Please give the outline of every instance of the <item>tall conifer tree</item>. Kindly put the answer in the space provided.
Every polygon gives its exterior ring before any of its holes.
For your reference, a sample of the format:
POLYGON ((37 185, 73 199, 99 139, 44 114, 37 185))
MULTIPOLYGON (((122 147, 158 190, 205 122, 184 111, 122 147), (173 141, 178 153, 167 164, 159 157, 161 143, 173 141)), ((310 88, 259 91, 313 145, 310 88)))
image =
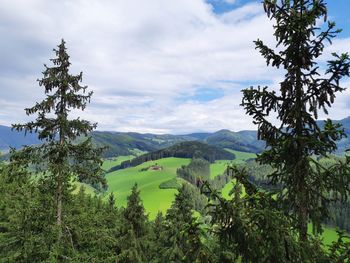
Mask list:
POLYGON ((315 61, 322 55, 326 43, 331 41, 340 31, 336 29, 334 22, 328 22, 320 28, 321 19, 327 20, 327 8, 323 0, 264 0, 263 5, 269 18, 275 21, 274 27, 278 50, 271 49, 260 40, 255 41, 256 46, 269 65, 286 70, 285 78, 280 84, 278 91, 270 90, 266 87, 251 88, 243 90, 243 99, 242 104, 249 115, 253 116, 254 123, 258 125, 258 135, 259 139, 265 140, 268 148, 257 159, 263 164, 270 164, 275 168, 275 172, 270 175, 271 183, 282 185, 282 189, 279 193, 278 198, 287 210, 295 219, 295 225, 299 232, 300 241, 307 241, 307 224, 311 221, 321 231, 321 219, 327 216, 327 204, 330 200, 329 192, 333 193, 333 197, 343 199, 349 193, 350 180, 349 173, 345 164, 340 163, 329 168, 323 167, 313 156, 325 156, 336 149, 336 141, 344 136, 344 132, 339 125, 327 120, 322 126, 317 122, 318 110, 323 110, 326 115, 337 94, 345 89, 340 86, 340 80, 344 77, 349 75, 349 54, 338 55, 333 53, 333 59, 329 60, 324 75, 315 61), (277 125, 270 121, 269 116, 271 112, 276 112, 278 121, 277 125))
POLYGON ((202 257, 204 254, 204 247, 201 241, 202 233, 200 227, 201 224, 196 221, 192 214, 192 209, 194 209, 194 203, 191 197, 189 185, 183 184, 175 198, 171 206, 168 210, 166 216, 166 222, 163 236, 161 236, 163 242, 162 261, 160 262, 202 262, 202 257))
POLYGON ((127 206, 122 213, 122 222, 120 226, 120 232, 118 238, 117 253, 116 262, 126 263, 149 262, 150 253, 149 244, 149 224, 147 215, 145 213, 145 209, 143 205, 137 185, 136 183, 131 190, 131 194, 127 198, 127 206))
POLYGON ((84 110, 92 95, 91 91, 87 93, 87 86, 80 85, 82 78, 82 72, 77 75, 70 75, 69 70, 71 64, 66 49, 64 39, 58 47, 58 49, 53 49, 57 57, 49 60, 53 63, 52 67, 45 66, 42 79, 38 80, 39 86, 43 87, 46 97, 43 101, 36 103, 33 107, 25 109, 27 115, 37 115, 36 120, 23 124, 16 124, 12 127, 19 131, 23 130, 27 133, 37 132, 39 139, 43 141, 43 144, 36 146, 27 146, 20 152, 13 154, 12 158, 17 161, 20 160, 23 164, 36 166, 40 171, 44 172, 44 177, 51 183, 56 201, 56 222, 58 230, 58 241, 60 241, 62 235, 63 207, 65 196, 70 190, 70 183, 73 176, 85 182, 98 183, 105 183, 100 166, 102 161, 100 157, 102 149, 93 147, 92 142, 90 137, 80 143, 74 143, 75 139, 80 136, 86 136, 97 126, 87 121, 79 118, 73 119, 68 117, 71 110, 84 110))

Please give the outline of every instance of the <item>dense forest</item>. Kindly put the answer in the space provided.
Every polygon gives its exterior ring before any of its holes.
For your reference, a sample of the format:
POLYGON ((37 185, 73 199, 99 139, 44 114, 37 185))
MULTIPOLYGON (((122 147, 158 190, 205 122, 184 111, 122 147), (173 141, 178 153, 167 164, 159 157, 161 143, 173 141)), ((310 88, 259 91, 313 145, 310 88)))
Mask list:
MULTIPOLYGON (((103 199, 103 190, 108 187, 101 167, 104 148, 95 146, 90 135, 97 124, 78 118, 73 118, 72 111, 85 110, 92 97, 92 91, 82 84, 82 73, 73 76, 70 72, 70 60, 64 40, 58 45, 51 66, 46 65, 39 83, 46 97, 25 110, 28 116, 35 116, 35 120, 22 124, 14 124, 13 129, 20 132, 36 133, 43 144, 25 146, 20 150, 12 150, 9 162, 0 163, 0 262, 195 262, 318 262, 350 262, 350 238, 345 231, 338 231, 338 240, 329 245, 324 244, 321 236, 325 223, 330 222, 332 214, 339 219, 339 212, 348 213, 348 198, 350 194, 350 160, 348 156, 330 159, 330 154, 337 150, 336 142, 344 138, 345 133, 340 124, 327 119, 321 127, 318 121, 318 111, 328 112, 338 93, 344 90, 340 85, 340 79, 350 76, 350 60, 348 54, 332 54, 324 73, 316 62, 323 53, 326 41, 330 42, 340 31, 336 29, 335 23, 327 21, 327 9, 324 0, 264 0, 263 6, 268 18, 274 21, 274 35, 277 41, 277 51, 267 46, 260 40, 255 41, 256 48, 266 60, 267 64, 285 71, 285 78, 277 89, 265 87, 243 89, 242 107, 258 126, 258 139, 264 141, 266 148, 256 159, 243 166, 229 165, 225 173, 211 179, 208 172, 210 162, 219 159, 233 159, 234 155, 221 149, 195 142, 179 148, 178 144, 166 150, 143 156, 135 162, 173 156, 192 158, 190 163, 178 169, 178 191, 171 206, 163 216, 160 212, 154 220, 149 219, 136 184, 132 188, 125 207, 117 208, 118 195, 111 194, 103 199), (76 181, 99 186, 101 194, 86 194, 83 186, 76 192, 76 181), (230 179, 235 182, 228 199, 221 196, 220 190, 230 179), (269 119, 273 113, 279 122, 277 127, 269 119), (323 27, 318 27, 322 20, 326 22, 323 27), (312 233, 307 229, 312 225, 312 233)), ((338 224, 348 228, 348 217, 338 224)))

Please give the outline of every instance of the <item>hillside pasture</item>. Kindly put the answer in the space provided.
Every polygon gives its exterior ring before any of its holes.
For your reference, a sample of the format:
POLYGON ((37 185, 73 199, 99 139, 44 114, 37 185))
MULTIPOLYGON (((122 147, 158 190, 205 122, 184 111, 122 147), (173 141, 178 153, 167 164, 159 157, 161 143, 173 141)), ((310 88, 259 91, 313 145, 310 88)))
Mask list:
POLYGON ((235 158, 234 162, 237 163, 241 163, 247 161, 249 159, 256 158, 256 154, 255 153, 247 152, 238 151, 226 148, 224 149, 229 152, 234 154, 236 158, 235 158))
POLYGON ((179 158, 171 157, 143 163, 137 166, 112 172, 107 174, 106 177, 108 185, 108 192, 105 197, 107 199, 108 193, 112 192, 115 194, 117 206, 126 206, 127 202, 127 197, 130 193, 132 187, 136 182, 140 191, 140 195, 146 210, 152 220, 159 211, 165 212, 171 205, 177 190, 173 189, 160 189, 159 185, 164 182, 176 177, 176 170, 183 165, 187 165, 190 163, 190 159, 186 158, 179 158), (140 171, 144 168, 146 168, 156 164, 162 166, 163 170, 148 170, 140 171))
POLYGON ((121 156, 115 157, 104 159, 102 166, 102 169, 106 171, 107 171, 113 167, 118 165, 122 163, 124 161, 129 160, 135 157, 134 155, 129 155, 127 156, 121 156))
POLYGON ((210 164, 210 178, 212 179, 219 175, 221 175, 225 172, 227 167, 232 161, 230 160, 218 160, 213 163, 210 164))
MULTIPOLYGON (((241 164, 252 158, 256 158, 256 154, 254 153, 244 152, 233 150, 226 148, 224 149, 234 154, 236 157, 234 161, 231 163, 237 164, 241 164)), ((232 198, 229 194, 235 183, 235 182, 233 179, 232 181, 226 184, 221 191, 222 197, 224 197, 226 199, 230 199, 232 198)), ((242 190, 244 194, 244 189, 242 189, 242 190)))

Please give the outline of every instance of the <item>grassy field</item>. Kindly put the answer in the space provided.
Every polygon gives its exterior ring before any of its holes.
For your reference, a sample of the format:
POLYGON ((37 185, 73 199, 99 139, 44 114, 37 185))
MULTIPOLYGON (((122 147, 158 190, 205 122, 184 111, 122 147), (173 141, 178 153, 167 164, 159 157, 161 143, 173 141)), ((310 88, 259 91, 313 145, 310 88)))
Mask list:
POLYGON ((120 156, 112 158, 105 159, 103 163, 102 168, 103 169, 107 171, 113 167, 118 165, 122 163, 124 161, 129 160, 135 157, 136 156, 130 155, 128 156, 120 156))
MULTIPOLYGON (((224 150, 230 151, 228 152, 234 153, 236 157, 234 161, 233 159, 233 163, 237 164, 241 164, 245 162, 246 160, 257 157, 255 156, 257 155, 253 153, 243 152, 237 151, 225 148, 227 149, 224 150)), ((233 187, 234 183, 234 180, 230 181, 232 182, 227 183, 221 191, 223 197, 227 199, 231 199, 231 197, 229 195, 229 193, 233 187)), ((244 194, 244 188, 242 191, 243 191, 244 194)))
MULTIPOLYGON (((136 181, 141 191, 141 197, 147 212, 149 213, 151 218, 154 218, 158 211, 165 212, 170 206, 176 192, 174 189, 160 189, 158 184, 176 177, 176 169, 183 165, 188 165, 191 159, 177 158, 165 158, 156 161, 152 161, 144 163, 138 166, 120 170, 107 174, 106 177, 109 187, 108 192, 114 192, 116 196, 118 206, 125 206, 127 201, 126 197, 130 194, 130 190, 136 181), (140 170, 156 163, 164 167, 162 171, 152 171, 150 170, 141 172, 140 170)), ((227 166, 232 161, 226 160, 219 160, 210 165, 210 177, 212 178, 224 172, 227 166)), ((121 162, 131 158, 133 156, 122 156, 117 158, 105 161, 103 165, 103 169, 107 170, 116 165, 120 164, 121 162)), ((237 156, 234 162, 242 162, 247 159, 254 157, 254 154, 235 151, 230 150, 237 156)), ((228 197, 228 194, 230 186, 228 184, 225 189, 228 197)))
MULTIPOLYGON (((102 168, 103 170, 107 171, 111 168, 115 166, 120 164, 122 162, 131 159, 135 157, 134 155, 130 155, 128 156, 122 156, 111 158, 106 159, 103 161, 102 168)), ((88 184, 83 183, 75 181, 74 184, 76 187, 76 189, 74 189, 73 193, 78 193, 81 187, 84 187, 87 194, 91 194, 92 195, 96 194, 96 190, 91 186, 88 184)))
POLYGON ((80 190, 81 187, 84 187, 85 191, 85 193, 92 195, 93 195, 97 192, 96 191, 93 187, 88 184, 83 183, 79 182, 74 182, 74 184, 76 187, 73 192, 75 194, 77 194, 80 190))
POLYGON ((227 167, 232 161, 228 160, 218 160, 213 163, 210 164, 210 178, 212 179, 219 175, 223 174, 225 171, 227 167))
MULTIPOLYGON (((232 190, 236 180, 235 179, 225 185, 223 189, 222 187, 221 193, 222 197, 228 200, 231 200, 232 198, 231 194, 230 196, 229 194, 231 190, 232 190)), ((245 190, 242 186, 242 191, 241 195, 245 195, 245 190)))
POLYGON ((332 228, 325 228, 323 233, 322 235, 323 239, 323 243, 326 245, 331 245, 333 241, 337 241, 338 237, 336 230, 332 228))
POLYGON ((236 158, 235 158, 234 162, 239 163, 245 162, 247 160, 252 158, 256 158, 256 154, 254 153, 244 152, 233 150, 226 148, 225 149, 225 150, 234 154, 235 154, 236 158))
MULTIPOLYGON (((174 200, 174 196, 177 191, 173 189, 160 189, 158 184, 176 177, 176 169, 183 165, 188 165, 191 159, 177 158, 165 158, 156 161, 152 161, 144 163, 138 166, 120 170, 107 174, 106 178, 109 186, 108 192, 114 192, 116 197, 118 206, 125 206, 127 202, 127 196, 130 194, 131 188, 136 181, 141 191, 141 197, 149 217, 153 219, 159 210, 165 213, 170 206, 172 201, 174 200), (141 172, 140 169, 156 164, 156 163, 164 168, 160 171, 154 171, 150 170, 141 172)), ((232 161, 228 160, 219 160, 210 165, 210 177, 212 178, 224 172, 227 166, 232 161)), ((131 155, 129 156, 122 156, 110 159, 104 161, 102 168, 106 170, 126 160, 135 157, 131 155)), ((324 244, 328 245, 337 240, 337 234, 334 228, 325 228, 323 235, 324 244)), ((242 152, 226 149, 235 154, 236 158, 233 162, 238 164, 244 162, 248 159, 255 158, 256 154, 250 153, 242 152)), ((234 184, 234 180, 222 188, 222 197, 230 199, 229 193, 234 184)), ((85 184, 77 183, 78 185, 76 192, 80 189, 78 188, 83 185, 88 193, 94 194, 94 189, 90 186, 85 184)), ((311 234, 311 225, 309 229, 311 234)), ((106 194, 106 199, 109 194, 106 194)))
POLYGON ((138 166, 120 170, 107 174, 106 177, 109 187, 108 192, 114 192, 118 206, 125 206, 127 202, 127 196, 130 195, 130 190, 135 183, 137 183, 140 190, 142 199, 145 207, 151 218, 155 217, 158 211, 166 212, 174 198, 176 191, 175 189, 160 189, 159 184, 172 178, 176 177, 176 169, 183 165, 188 165, 191 159, 179 158, 165 158, 155 161, 149 161, 138 166), (156 164, 156 163, 164 168, 159 171, 148 170, 146 171, 139 171, 143 168, 156 164))
MULTIPOLYGON (((236 158, 233 161, 229 160, 218 160, 211 164, 210 165, 210 177, 213 178, 219 175, 223 174, 229 164, 234 163, 238 164, 243 163, 247 160, 256 157, 256 154, 252 153, 236 151, 237 150, 233 150, 226 148, 225 150, 234 154, 235 154, 236 158)), ((229 187, 230 183, 229 183, 227 187, 229 187)))
MULTIPOLYGON (((322 233, 323 243, 326 246, 331 245, 333 241, 337 241, 338 237, 336 230, 333 228, 324 226, 324 232, 322 233)), ((310 223, 308 226, 308 231, 311 235, 312 231, 312 226, 310 223)))

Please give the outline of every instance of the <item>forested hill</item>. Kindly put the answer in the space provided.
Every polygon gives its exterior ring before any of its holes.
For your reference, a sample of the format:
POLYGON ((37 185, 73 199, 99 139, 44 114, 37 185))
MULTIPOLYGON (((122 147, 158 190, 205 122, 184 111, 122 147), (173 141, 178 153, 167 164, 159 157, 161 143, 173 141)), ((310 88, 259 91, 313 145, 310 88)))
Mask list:
POLYGON ((196 133, 185 135, 174 135, 166 134, 162 135, 134 133, 106 132, 93 132, 93 138, 96 144, 100 146, 109 146, 105 153, 106 157, 121 155, 127 155, 132 154, 132 150, 136 149, 149 152, 163 149, 181 142, 192 141, 197 141, 221 148, 228 148, 234 150, 257 153, 262 151, 264 147, 264 142, 256 140, 256 131, 246 131, 234 132, 227 130, 221 130, 214 133, 196 133))
POLYGON ((208 143, 209 145, 213 145, 222 148, 228 148, 234 150, 246 152, 260 153, 264 149, 265 145, 264 141, 257 140, 257 131, 244 131, 234 132, 227 130, 221 130, 217 132, 210 135, 204 139, 204 142, 208 143))
MULTIPOLYGON (((212 133, 195 133, 184 135, 158 134, 144 134, 132 132, 120 132, 96 131, 92 133, 94 143, 99 146, 108 146, 103 157, 108 157, 133 154, 135 149, 142 151, 150 152, 166 148, 181 142, 192 141, 198 141, 222 148, 227 148, 240 151, 259 153, 264 149, 264 142, 257 140, 257 136, 256 131, 244 131, 234 132, 227 130, 222 130, 212 133)), ((35 134, 27 134, 25 137, 23 133, 12 131, 10 127, 0 125, 0 151, 4 152, 8 151, 10 147, 19 148, 23 145, 30 145, 40 143, 35 134)), ((348 137, 338 142, 338 153, 344 152, 350 144, 350 117, 334 122, 342 124, 348 137)), ((320 120, 319 125, 324 124, 320 120)))
MULTIPOLYGON (((264 143, 256 139, 256 131, 246 131, 234 132, 227 130, 222 130, 214 133, 196 133, 185 135, 178 135, 164 134, 160 135, 152 134, 145 134, 130 132, 125 133, 121 132, 96 131, 92 133, 94 143, 98 146, 108 146, 103 157, 110 157, 122 155, 129 155, 134 154, 135 149, 141 151, 150 152, 166 148, 181 142, 192 141, 198 141, 222 148, 229 148, 235 150, 250 152, 259 152, 263 150, 264 143)), ((26 144, 30 145, 40 143, 35 134, 28 134, 25 138, 24 134, 11 131, 11 127, 1 126, 0 135, 0 151, 6 151, 11 147, 20 148, 21 146, 26 144)))
POLYGON ((111 132, 97 131, 92 133, 94 143, 99 146, 108 146, 104 153, 105 157, 110 157, 122 155, 128 155, 133 154, 133 150, 137 149, 137 150, 149 152, 161 149, 166 148, 177 143, 182 142, 188 140, 184 137, 175 135, 167 135, 143 134, 131 132, 126 133, 118 132, 111 132))
POLYGON ((156 160, 169 157, 188 158, 201 158, 206 160, 210 162, 214 162, 216 160, 232 160, 236 157, 234 154, 220 148, 213 146, 197 141, 189 141, 187 142, 182 142, 164 149, 144 154, 133 159, 122 162, 120 165, 114 167, 109 171, 112 171, 136 166, 145 162, 150 161, 156 160))

